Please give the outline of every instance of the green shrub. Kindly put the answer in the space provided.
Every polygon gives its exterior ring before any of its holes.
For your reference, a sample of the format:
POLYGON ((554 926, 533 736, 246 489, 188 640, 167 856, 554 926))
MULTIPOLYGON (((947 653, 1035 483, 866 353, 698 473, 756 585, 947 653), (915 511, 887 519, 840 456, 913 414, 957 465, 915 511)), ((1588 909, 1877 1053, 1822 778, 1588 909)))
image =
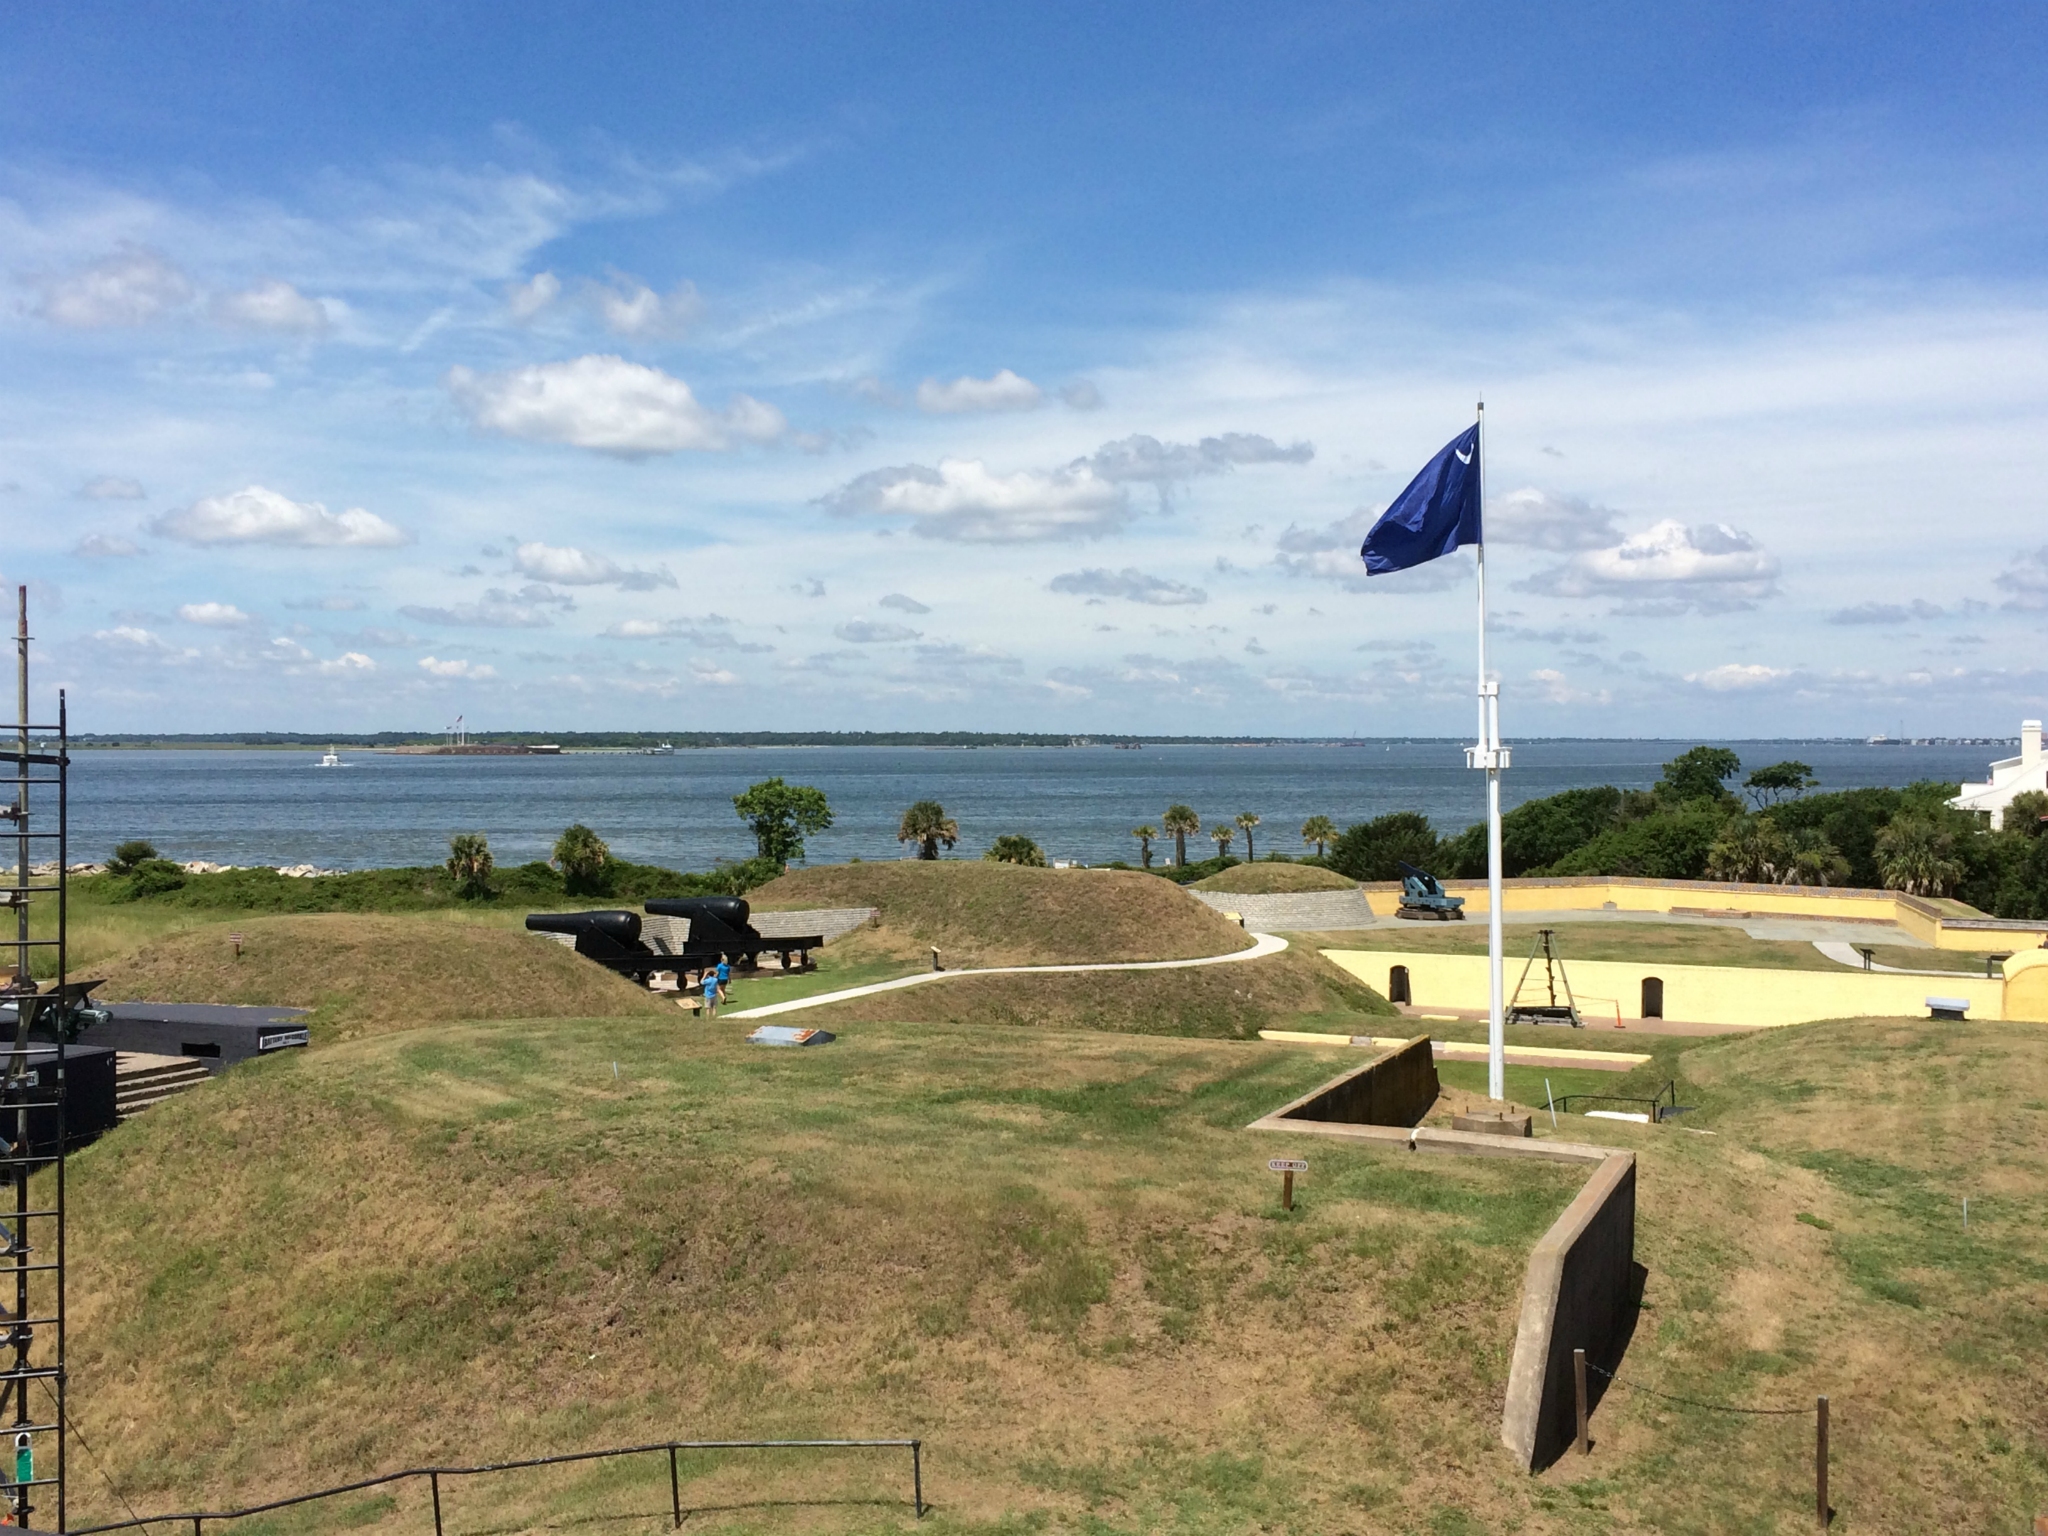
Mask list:
POLYGON ((607 896, 615 894, 611 873, 612 858, 607 844, 589 827, 579 823, 568 827, 555 843, 552 853, 552 863, 561 874, 565 893, 572 895, 607 896))
POLYGON ((123 842, 114 851, 106 866, 109 873, 121 876, 132 875, 140 864, 161 858, 158 851, 149 841, 137 839, 123 842))

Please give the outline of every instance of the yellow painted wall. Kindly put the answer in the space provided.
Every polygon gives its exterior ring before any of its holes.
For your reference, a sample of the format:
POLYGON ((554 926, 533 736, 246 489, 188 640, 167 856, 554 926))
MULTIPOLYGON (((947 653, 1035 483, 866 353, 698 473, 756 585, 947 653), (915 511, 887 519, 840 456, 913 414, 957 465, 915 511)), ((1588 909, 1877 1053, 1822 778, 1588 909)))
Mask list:
MULTIPOLYGON (((1970 1018, 2002 1019, 2006 982, 1981 977, 1897 975, 1844 969, 1837 972, 1623 962, 1571 961, 1567 971, 1584 1016, 1611 1017, 1616 1003, 1623 1019, 1639 1014, 1642 978, 1655 975, 1664 981, 1664 1017, 1694 1023, 1777 1026, 1848 1016, 1926 1017, 1928 996, 1968 998, 1970 1018)), ((1325 950, 1327 959, 1384 994, 1392 965, 1408 966, 1412 1001, 1422 1008, 1486 1009, 1489 1000, 1488 963, 1484 955, 1444 955, 1387 950, 1325 950)), ((2048 964, 2026 970, 2029 999, 2038 983, 2042 1011, 2018 1016, 2048 1019, 2048 964)), ((1504 979, 1511 997, 1521 972, 1522 957, 1510 958, 1504 979)), ((1539 968, 1532 976, 1523 1001, 1545 1001, 1539 968)))
POLYGON ((2048 1023, 2048 949, 2033 949, 2014 955, 2004 963, 2005 981, 2003 1016, 2008 1019, 2048 1023))
MULTIPOLYGON (((1989 952, 2027 948, 2048 940, 2048 921, 2015 930, 1984 930, 1954 926, 1934 904, 1895 892, 1623 879, 1509 880, 1503 883, 1503 913, 1614 910, 1666 914, 1675 908, 1893 925, 1938 949, 1989 952)), ((1484 881, 1445 881, 1447 892, 1464 898, 1467 917, 1485 917, 1491 904, 1484 881)), ((1398 901, 1396 886, 1368 888, 1377 910, 1389 914, 1398 901)), ((1873 933, 1872 942, 1883 942, 1883 936, 1873 933)))

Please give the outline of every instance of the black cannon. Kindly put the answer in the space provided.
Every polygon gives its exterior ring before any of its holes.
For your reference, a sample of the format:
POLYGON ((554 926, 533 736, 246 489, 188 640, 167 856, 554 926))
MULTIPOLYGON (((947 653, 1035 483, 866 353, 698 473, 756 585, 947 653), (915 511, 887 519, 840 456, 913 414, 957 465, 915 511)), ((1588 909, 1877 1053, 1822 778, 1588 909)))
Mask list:
POLYGON ((643 981, 657 971, 676 968, 672 958, 661 954, 643 942, 641 914, 628 910, 612 909, 555 914, 529 914, 524 923, 529 931, 572 937, 576 953, 643 981))
POLYGON ((1403 888, 1396 916, 1404 919, 1446 921, 1463 920, 1463 898, 1447 895, 1436 877, 1403 861, 1397 861, 1403 880, 1403 888))
POLYGON ((791 969, 791 955, 797 956, 796 967, 808 965, 809 951, 823 946, 823 935, 764 936, 752 925, 750 904, 741 897, 712 896, 683 898, 655 898, 644 903, 649 916, 685 919, 690 925, 682 953, 692 956, 702 953, 750 968, 756 966, 761 952, 779 953, 784 969, 791 969))

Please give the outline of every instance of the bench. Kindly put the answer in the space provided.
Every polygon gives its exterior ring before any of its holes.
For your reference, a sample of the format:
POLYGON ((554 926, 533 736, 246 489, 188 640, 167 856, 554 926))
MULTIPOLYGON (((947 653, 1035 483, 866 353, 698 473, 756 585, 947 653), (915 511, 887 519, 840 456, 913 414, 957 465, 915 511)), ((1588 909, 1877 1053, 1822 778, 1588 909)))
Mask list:
POLYGON ((1933 1020, 1960 1022, 1965 1021, 1970 1004, 1968 999, 1945 997, 1928 997, 1924 999, 1933 1020))

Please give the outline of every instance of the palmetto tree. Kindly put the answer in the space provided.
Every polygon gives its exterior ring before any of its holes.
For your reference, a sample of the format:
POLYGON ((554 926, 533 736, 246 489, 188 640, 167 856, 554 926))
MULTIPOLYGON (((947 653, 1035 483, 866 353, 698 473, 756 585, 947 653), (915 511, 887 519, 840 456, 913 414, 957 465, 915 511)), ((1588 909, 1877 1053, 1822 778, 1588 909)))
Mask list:
POLYGON ((1827 887, 1837 884, 1849 875, 1849 862, 1819 828, 1804 828, 1792 836, 1790 859, 1780 878, 1785 884, 1827 887))
POLYGON ((1209 836, 1217 845, 1219 858, 1226 857, 1236 832, 1235 826, 1229 824, 1217 824, 1210 829, 1209 836))
POLYGON ((604 888, 611 860, 608 846, 594 831, 579 822, 568 827, 554 844, 552 862, 563 877, 565 890, 570 894, 606 894, 604 888))
POLYGON ((1239 814, 1235 819, 1236 826, 1243 830, 1246 843, 1246 858, 1247 862, 1256 860, 1253 838, 1253 829, 1261 823, 1261 818, 1255 813, 1245 812, 1239 814))
POLYGON ((1168 807, 1162 818, 1161 827, 1175 839, 1175 866, 1180 867, 1186 864, 1186 836, 1200 831, 1199 817, 1192 807, 1177 803, 1168 807))
POLYGON ((1148 824, 1133 829, 1131 835, 1141 842, 1141 866, 1146 869, 1150 869, 1152 860, 1152 843, 1159 835, 1158 829, 1148 824))
POLYGON ((1784 834, 1769 816, 1747 815, 1731 818, 1720 837, 1709 848, 1705 872, 1713 879, 1762 884, 1775 883, 1791 862, 1792 849, 1784 834))
POLYGON ((984 861, 1008 863, 1033 867, 1045 867, 1047 862, 1042 850, 1034 840, 1023 834, 1006 834, 998 837, 983 857, 984 861))
POLYGON ((459 894, 465 897, 482 897, 490 894, 489 879, 495 862, 483 833, 458 833, 450 839, 450 854, 446 862, 446 869, 459 894))
POLYGON ((1316 815, 1304 822, 1301 829, 1301 837, 1304 844, 1315 844, 1317 858, 1324 855, 1326 845, 1336 839, 1339 833, 1331 818, 1323 815, 1316 815))
POLYGON ((1939 896, 1946 894, 1963 872, 1959 863, 1951 857, 1954 837, 1926 816, 1904 815, 1896 817, 1876 835, 1875 856, 1887 888, 1902 890, 1912 895, 1939 896))
POLYGON ((934 800, 920 800, 906 810, 899 824, 898 841, 917 843, 917 857, 921 860, 936 860, 940 843, 950 850, 957 844, 959 833, 957 822, 947 817, 941 803, 934 800))

